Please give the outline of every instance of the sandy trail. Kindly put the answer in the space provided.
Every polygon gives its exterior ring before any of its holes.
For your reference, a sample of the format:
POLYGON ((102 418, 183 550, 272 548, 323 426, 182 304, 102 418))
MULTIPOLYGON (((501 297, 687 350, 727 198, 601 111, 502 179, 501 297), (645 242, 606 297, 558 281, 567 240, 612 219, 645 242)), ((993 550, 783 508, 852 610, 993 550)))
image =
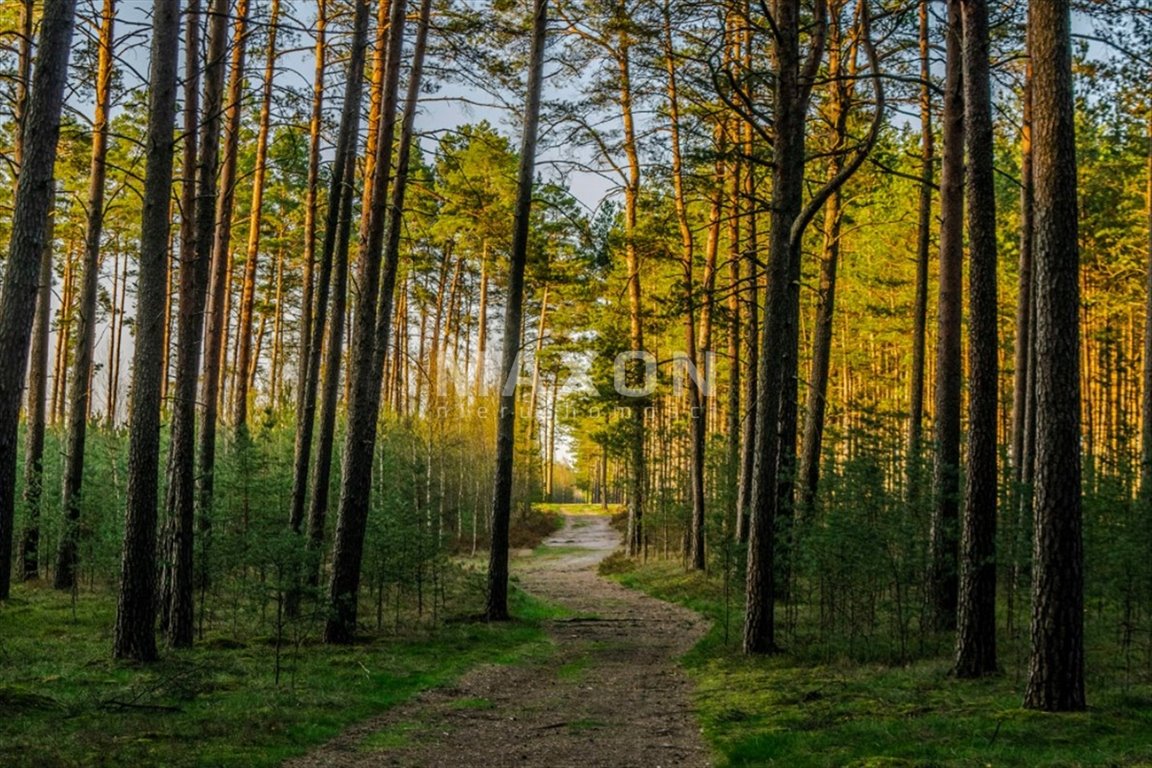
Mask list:
POLYGON ((483 666, 462 677, 455 686, 431 690, 378 717, 360 724, 313 752, 286 765, 301 768, 320 766, 393 766, 433 768, 466 768, 487 766, 657 768, 709 766, 710 759, 690 707, 691 686, 675 661, 703 635, 707 624, 695 613, 625 588, 596 575, 597 565, 619 546, 619 537, 603 516, 568 515, 563 529, 545 541, 542 553, 513 560, 513 573, 527 591, 573 610, 574 617, 547 623, 556 648, 545 659, 508 666, 483 666), (363 740, 382 731, 397 738, 363 740), (388 747, 375 747, 373 743, 396 743, 388 747))

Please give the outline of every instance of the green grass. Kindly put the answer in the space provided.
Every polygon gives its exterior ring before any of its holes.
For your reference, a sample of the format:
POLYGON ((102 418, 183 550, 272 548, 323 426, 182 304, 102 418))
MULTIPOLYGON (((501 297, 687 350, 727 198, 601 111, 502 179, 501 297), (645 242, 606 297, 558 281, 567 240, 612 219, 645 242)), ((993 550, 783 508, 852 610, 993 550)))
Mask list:
POLYGON ((787 766, 791 768, 834 766, 1152 766, 1152 686, 1147 679, 1123 687, 1113 668, 1105 675, 1109 662, 1105 637, 1093 637, 1089 647, 1089 712, 1070 714, 1045 714, 1021 709, 1023 674, 1014 664, 1004 675, 978 681, 962 681, 950 676, 950 661, 945 657, 929 658, 904 665, 865 664, 843 659, 830 663, 812 663, 802 649, 772 657, 749 659, 739 653, 740 616, 737 600, 728 643, 724 642, 722 588, 718 580, 684 572, 677 563, 657 562, 631 568, 617 561, 607 568, 620 583, 696 609, 715 621, 710 632, 684 659, 697 687, 695 704, 706 736, 718 755, 717 766, 787 766))
POLYGON ((586 672, 588 665, 590 659, 586 656, 579 656, 569 661, 557 668, 556 672, 558 679, 570 682, 575 682, 583 678, 586 672))
POLYGON ((390 708, 424 689, 446 684, 480 663, 512 663, 549 655, 552 646, 538 622, 563 613, 514 589, 512 610, 518 621, 492 625, 461 621, 385 637, 374 637, 352 647, 330 648, 311 641, 285 651, 279 686, 274 679, 274 644, 269 637, 211 636, 189 651, 165 652, 160 662, 148 665, 115 662, 109 657, 115 607, 112 594, 80 593, 74 607, 69 597, 45 588, 20 586, 0 611, 0 766, 152 765, 157 766, 271 766, 327 740, 351 724, 390 708))
POLYGON ((411 722, 402 722, 389 725, 382 729, 365 737, 357 746, 360 751, 365 752, 383 751, 403 748, 411 744, 411 733, 419 729, 419 724, 411 722))

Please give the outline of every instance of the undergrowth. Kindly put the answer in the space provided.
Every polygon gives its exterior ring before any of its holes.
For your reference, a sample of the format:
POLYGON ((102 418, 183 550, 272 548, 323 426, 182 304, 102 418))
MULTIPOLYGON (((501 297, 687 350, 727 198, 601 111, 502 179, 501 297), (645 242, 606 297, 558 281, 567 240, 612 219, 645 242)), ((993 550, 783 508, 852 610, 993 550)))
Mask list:
POLYGON ((803 621, 780 655, 748 659, 740 651, 742 595, 725 592, 722 578, 686 572, 678 562, 656 561, 640 564, 618 557, 606 561, 603 571, 625 585, 695 609, 714 621, 708 635, 685 657, 685 664, 696 684, 695 704, 706 736, 718 754, 717 766, 786 766, 793 768, 836 766, 1152 766, 1152 680, 1147 672, 1134 677, 1122 663, 1114 634, 1088 625, 1089 711, 1075 714, 1046 714, 1022 709, 1027 637, 1005 638, 1001 642, 1002 675, 977 681, 957 680, 951 673, 946 638, 940 638, 919 657, 903 663, 880 663, 881 649, 853 649, 845 639, 819 648, 815 633, 805 635, 803 621))
MULTIPOLYGON (((330 648, 314 641, 315 633, 287 647, 277 663, 276 637, 269 633, 240 634, 213 628, 192 650, 164 652, 162 661, 147 666, 117 662, 109 657, 115 606, 111 592, 86 590, 73 597, 44 588, 19 585, 0 616, 0 766, 26 766, 273 766, 329 739, 349 725, 398 704, 421 690, 445 684, 479 663, 510 663, 548 653, 551 645, 539 623, 558 614, 555 608, 513 589, 513 623, 487 624, 452 618, 435 623, 409 616, 398 628, 369 635, 356 645, 330 648)), ((483 593, 476 574, 459 573, 451 605, 471 616, 479 612, 483 593)))

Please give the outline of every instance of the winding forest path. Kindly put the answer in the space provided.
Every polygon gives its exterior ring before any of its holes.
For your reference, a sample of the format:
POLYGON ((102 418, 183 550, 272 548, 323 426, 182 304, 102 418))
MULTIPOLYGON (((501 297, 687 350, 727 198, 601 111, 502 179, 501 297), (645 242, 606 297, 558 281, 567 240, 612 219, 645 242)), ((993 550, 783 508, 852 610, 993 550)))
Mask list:
POLYGON ((675 661, 706 631, 706 623, 695 613, 620 586, 597 575, 597 565, 619 546, 619 537, 605 516, 567 515, 563 529, 549 538, 535 555, 514 560, 514 571, 527 591, 572 610, 574 616, 547 623, 555 648, 545 657, 508 666, 481 666, 451 686, 430 690, 411 701, 356 727, 288 766, 467 768, 518 766, 546 768, 708 767, 709 757, 690 707, 691 686, 675 661))

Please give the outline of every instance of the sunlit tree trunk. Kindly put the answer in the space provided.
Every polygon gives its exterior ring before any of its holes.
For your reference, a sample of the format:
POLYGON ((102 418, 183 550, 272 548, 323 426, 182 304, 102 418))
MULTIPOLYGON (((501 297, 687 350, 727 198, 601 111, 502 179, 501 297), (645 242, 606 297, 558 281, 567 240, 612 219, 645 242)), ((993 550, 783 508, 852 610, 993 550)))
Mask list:
MULTIPOLYGON (((685 323, 684 334, 688 364, 695 367, 698 361, 695 314, 694 278, 695 242, 689 219, 684 183, 680 133, 680 110, 673 42, 671 9, 666 1, 664 8, 664 60, 666 73, 674 200, 681 245, 680 257, 684 300, 683 314, 685 323)), ((693 569, 702 570, 706 567, 705 536, 704 456, 705 426, 701 391, 694 374, 687 378, 691 454, 689 477, 691 507, 689 541, 689 564, 693 569)))
MULTIPOLYGON (((169 552, 171 562, 165 628, 166 642, 173 647, 189 647, 193 638, 193 550, 195 519, 195 421, 200 357, 217 200, 216 178, 219 161, 227 40, 227 0, 214 0, 210 3, 203 77, 203 121, 196 112, 196 74, 186 60, 185 132, 189 142, 185 147, 185 163, 195 163, 195 173, 185 172, 185 223, 189 228, 182 238, 176 361, 169 456, 166 507, 172 534, 169 552), (194 142, 190 138, 198 127, 199 133, 194 142)), ((195 21, 192 16, 188 22, 190 31, 195 21)))
POLYGON ((267 157, 273 89, 277 56, 277 35, 280 11, 280 0, 271 0, 264 80, 256 142, 256 151, 243 280, 241 290, 237 332, 236 383, 233 393, 232 423, 239 433, 246 434, 249 404, 250 369, 259 355, 253 355, 252 323, 255 304, 261 235, 261 221, 267 164, 267 157))
MULTIPOLYGON (((327 0, 317 0, 315 62, 309 132, 308 170, 304 214, 304 237, 302 261, 302 291, 301 295, 295 395, 297 440, 306 427, 311 435, 311 413, 307 409, 304 394, 307 384, 313 339, 312 332, 314 323, 313 306, 315 286, 315 250, 317 235, 316 221, 319 203, 321 134, 327 64, 327 0)), ((303 512, 297 512, 294 492, 290 520, 295 521, 292 527, 297 530, 303 512)), ((310 453, 310 447, 304 453, 310 453)))
POLYGON ((231 258, 231 229, 237 181, 237 166, 243 107, 243 90, 248 32, 249 0, 238 0, 233 23, 232 46, 228 92, 224 108, 225 138, 222 151, 211 262, 209 267, 208 306, 205 330, 202 388, 199 397, 202 404, 200 430, 198 437, 198 475, 197 504, 201 537, 201 576, 206 580, 208 538, 210 534, 213 501, 217 427, 223 360, 228 324, 228 287, 231 258))
POLYGON ((46 244, 49 212, 53 204, 53 173, 60 127, 60 119, 74 24, 75 0, 45 0, 40 26, 37 62, 29 94, 27 115, 23 125, 23 160, 12 213, 10 242, 0 297, 0 357, 5 363, 0 370, 0 600, 9 598, 12 566, 15 482, 18 446, 19 411, 38 293, 43 255, 46 244))
POLYGON ((104 0, 98 44, 98 57, 87 211, 87 226, 82 271, 75 359, 70 381, 67 444, 64 454, 64 474, 61 504, 64 520, 59 543, 54 581, 57 589, 71 589, 75 583, 77 560, 77 529, 79 518, 79 503, 83 479, 91 378, 95 340, 100 254, 102 243, 109 113, 111 97, 113 49, 116 9, 114 0, 104 0))
MULTIPOLYGON (((817 311, 813 333, 813 349, 808 383, 807 402, 798 477, 801 484, 801 511, 806 514, 811 511, 818 487, 825 420, 828 383, 831 360, 837 274, 841 248, 841 231, 843 216, 843 199, 838 189, 832 193, 824 209, 823 236, 823 255, 821 260, 817 311)), ((830 10, 828 70, 836 80, 831 85, 830 119, 834 132, 829 179, 835 179, 844 169, 848 122, 857 70, 855 61, 857 53, 855 41, 850 42, 845 52, 841 24, 842 2, 833 2, 830 10)))
MULTIPOLYGON (((641 182, 641 168, 633 107, 633 91, 631 79, 631 43, 628 29, 619 31, 619 47, 616 55, 619 72, 619 102, 623 126, 623 149, 628 164, 624 190, 624 229, 629 315, 629 339, 632 350, 638 353, 644 351, 644 339, 640 252, 637 242, 638 213, 641 182)), ((643 520, 647 489, 644 415, 646 399, 633 398, 629 427, 629 462, 627 547, 630 555, 641 554, 646 543, 643 520)), ((631 386, 638 386, 643 374, 642 364, 630 366, 629 377, 631 386)))
POLYGON ((932 197, 934 185, 934 132, 932 123, 930 15, 929 0, 921 0, 919 11, 919 75, 921 80, 919 92, 921 131, 921 160, 917 236, 917 252, 913 322, 912 366, 910 374, 909 419, 906 464, 906 497, 910 505, 917 504, 921 496, 924 395, 925 387, 927 321, 932 218, 932 197))

